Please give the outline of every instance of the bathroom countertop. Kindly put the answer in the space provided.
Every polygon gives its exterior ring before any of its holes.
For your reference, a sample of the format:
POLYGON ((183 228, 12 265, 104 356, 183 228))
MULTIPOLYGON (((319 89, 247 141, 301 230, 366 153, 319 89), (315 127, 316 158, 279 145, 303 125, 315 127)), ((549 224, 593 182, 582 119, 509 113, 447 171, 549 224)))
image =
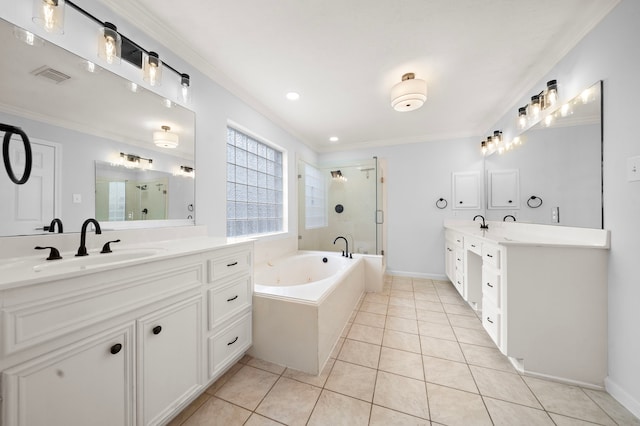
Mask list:
POLYGON ((509 222, 487 222, 489 229, 480 229, 480 222, 453 220, 444 222, 444 228, 472 237, 478 238, 491 243, 516 246, 521 245, 586 248, 610 249, 610 234, 609 230, 570 227, 509 222))
POLYGON ((13 288, 70 278, 126 267, 209 251, 213 249, 238 246, 251 242, 251 240, 240 240, 229 243, 225 238, 197 237, 136 244, 112 244, 112 253, 102 254, 97 250, 90 250, 87 257, 75 257, 75 252, 61 252, 62 259, 46 261, 49 251, 45 250, 37 255, 12 258, 0 259, 0 291, 13 288), (80 265, 83 261, 88 262, 94 260, 99 262, 95 264, 80 265), (114 262, 108 262, 108 256, 113 256, 114 262))

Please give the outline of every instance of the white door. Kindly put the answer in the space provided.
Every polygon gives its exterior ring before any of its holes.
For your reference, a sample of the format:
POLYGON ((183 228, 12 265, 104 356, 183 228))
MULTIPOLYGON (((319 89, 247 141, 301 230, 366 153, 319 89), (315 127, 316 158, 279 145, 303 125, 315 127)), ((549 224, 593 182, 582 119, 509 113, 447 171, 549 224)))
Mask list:
MULTIPOLYGON (((33 162, 31 175, 28 181, 22 185, 17 185, 11 182, 4 169, 0 170, 0 236, 15 235, 29 235, 43 232, 41 228, 49 224, 55 216, 56 185, 56 155, 59 155, 59 148, 44 141, 37 141, 31 140, 33 162)), ((9 153, 13 170, 18 178, 22 176, 24 169, 25 157, 20 138, 11 142, 9 153)))

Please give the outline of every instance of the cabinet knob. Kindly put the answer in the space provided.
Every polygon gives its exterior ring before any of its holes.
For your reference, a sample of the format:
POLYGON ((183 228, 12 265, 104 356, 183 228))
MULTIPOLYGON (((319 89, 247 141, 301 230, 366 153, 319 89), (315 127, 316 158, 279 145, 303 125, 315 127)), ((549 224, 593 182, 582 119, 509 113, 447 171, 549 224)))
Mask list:
POLYGON ((161 334, 162 328, 159 324, 158 326, 156 326, 152 329, 152 333, 155 335, 161 334))
POLYGON ((508 203, 513 203, 513 201, 512 200, 508 200, 508 203))
POLYGON ((463 201, 459 201, 459 204, 463 204, 463 201))
POLYGON ((114 354, 118 354, 121 350, 122 348, 122 344, 118 343, 119 344, 114 344, 110 349, 110 353, 116 355, 114 354))

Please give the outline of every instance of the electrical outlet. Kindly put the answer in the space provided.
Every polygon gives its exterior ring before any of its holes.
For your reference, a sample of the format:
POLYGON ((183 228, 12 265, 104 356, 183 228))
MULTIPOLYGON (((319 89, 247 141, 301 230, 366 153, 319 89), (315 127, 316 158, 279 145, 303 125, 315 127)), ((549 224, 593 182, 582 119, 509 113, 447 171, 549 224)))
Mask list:
POLYGON ((559 223, 559 207, 553 207, 551 211, 551 217, 552 223, 559 223))
POLYGON ((627 178, 629 182, 636 181, 640 181, 640 156, 634 156, 636 157, 631 157, 627 159, 627 178))

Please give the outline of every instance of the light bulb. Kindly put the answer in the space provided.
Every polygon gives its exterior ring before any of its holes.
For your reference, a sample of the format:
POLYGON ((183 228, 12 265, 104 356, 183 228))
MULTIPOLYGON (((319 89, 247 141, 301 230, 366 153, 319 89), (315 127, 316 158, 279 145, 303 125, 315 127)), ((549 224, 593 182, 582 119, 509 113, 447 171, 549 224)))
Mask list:
POLYGON ((34 22, 42 26, 45 31, 52 33, 63 33, 64 17, 64 0, 34 0, 33 5, 33 16, 32 18, 34 22))
POLYGON ((531 97, 531 105, 530 103, 531 109, 531 114, 533 119, 537 119, 539 115, 541 110, 540 103, 540 99, 539 95, 535 95, 531 97))
POLYGON ((148 82, 152 86, 158 86, 161 84, 162 64, 157 53, 153 52, 149 52, 145 57, 143 63, 144 80, 148 82))
POLYGON ((551 80, 547 82, 547 89, 546 93, 544 97, 545 101, 545 107, 550 107, 555 106, 558 100, 557 85, 557 80, 551 80))
POLYGON ((486 143, 487 142, 483 141, 481 143, 481 151, 483 155, 486 155, 487 151, 486 143))
POLYGON ((523 107, 520 107, 518 111, 518 124, 519 128, 524 129, 527 125, 527 106, 523 107))
POLYGON ((109 64, 119 64, 121 57, 121 46, 122 42, 120 34, 117 31, 117 27, 113 24, 109 22, 105 22, 103 27, 99 30, 98 45, 98 56, 105 60, 109 64))
POLYGON ((181 74, 181 84, 179 90, 179 95, 178 97, 180 101, 187 104, 191 101, 190 78, 188 74, 181 74))

